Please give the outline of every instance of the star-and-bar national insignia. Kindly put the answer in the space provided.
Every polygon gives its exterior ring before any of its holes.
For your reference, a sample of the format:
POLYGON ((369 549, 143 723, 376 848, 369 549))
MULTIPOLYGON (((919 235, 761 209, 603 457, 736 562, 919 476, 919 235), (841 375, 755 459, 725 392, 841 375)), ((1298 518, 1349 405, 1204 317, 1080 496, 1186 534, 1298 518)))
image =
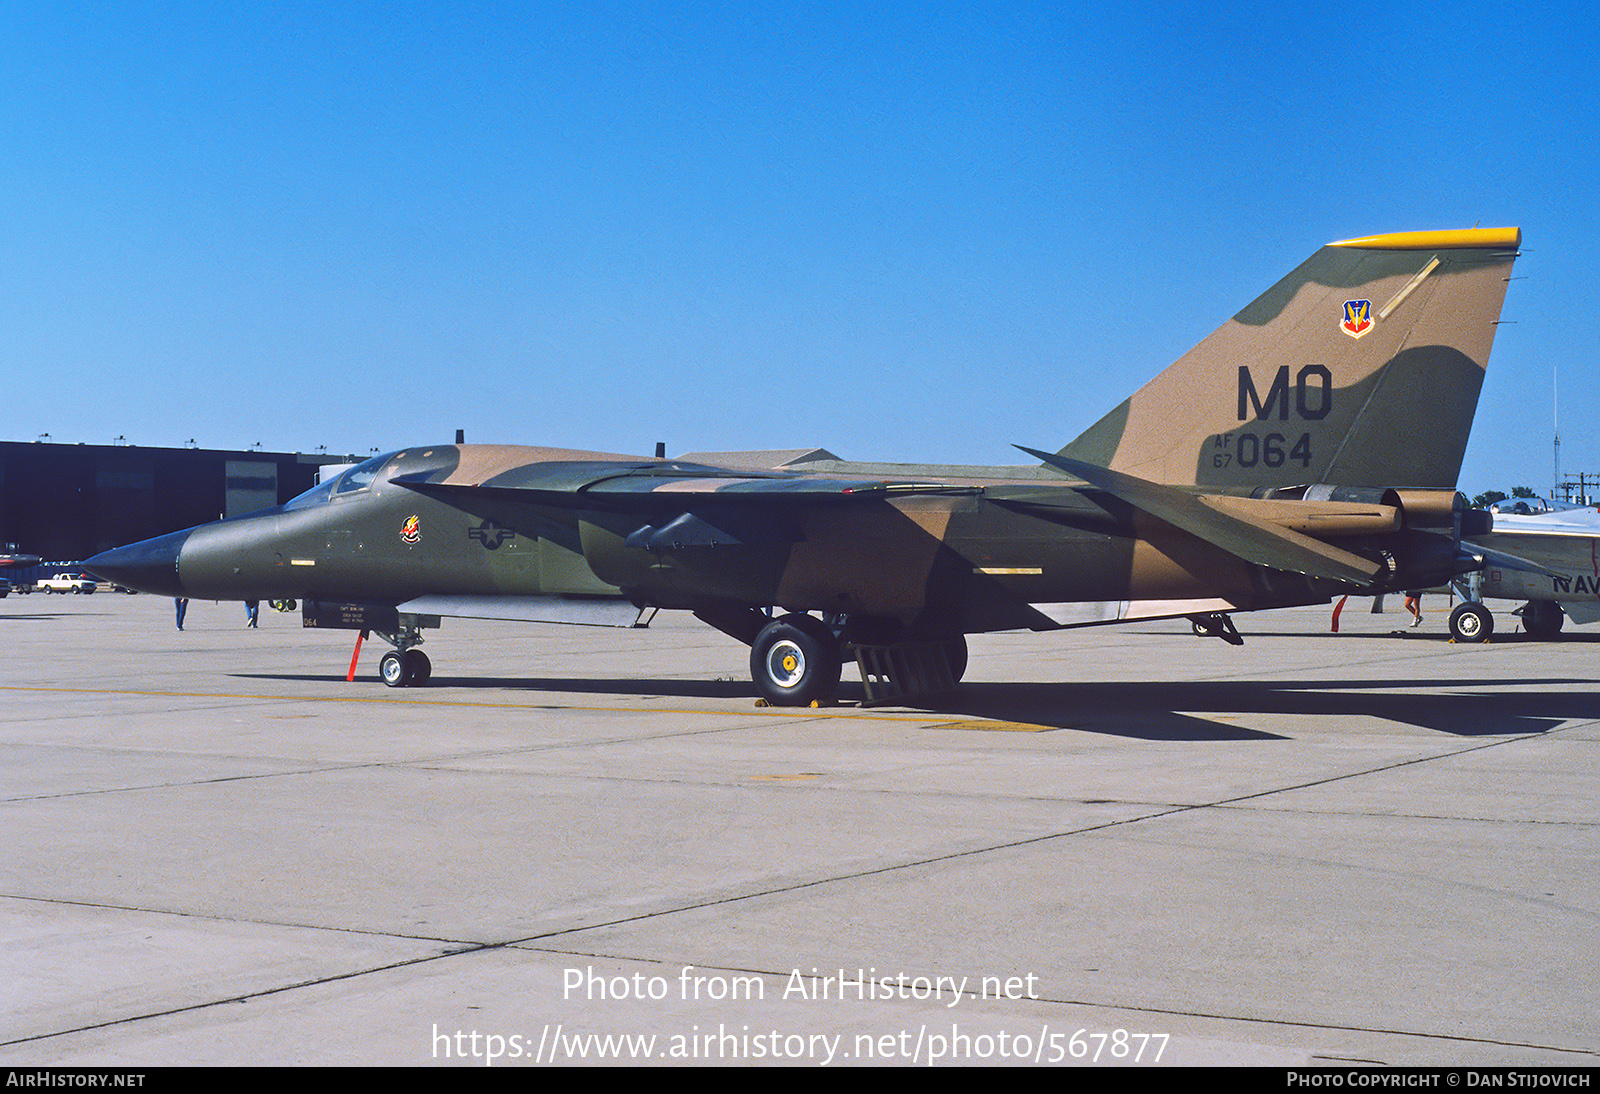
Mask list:
POLYGON ((1342 319, 1340 327, 1345 333, 1353 338, 1359 338, 1370 331, 1374 325, 1371 315, 1371 300, 1350 300, 1344 302, 1342 319))
POLYGON ((467 534, 470 539, 481 543, 486 550, 497 550, 508 538, 515 539, 515 532, 507 528, 498 525, 490 519, 486 519, 478 525, 468 528, 467 534))

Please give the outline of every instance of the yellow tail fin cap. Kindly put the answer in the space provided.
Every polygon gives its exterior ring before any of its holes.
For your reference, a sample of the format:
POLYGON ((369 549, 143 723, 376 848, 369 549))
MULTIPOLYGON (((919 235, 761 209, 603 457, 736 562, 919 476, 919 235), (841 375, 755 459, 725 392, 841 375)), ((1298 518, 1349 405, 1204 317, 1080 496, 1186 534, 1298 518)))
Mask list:
POLYGON ((1488 248, 1517 250, 1521 243, 1521 229, 1516 227, 1502 227, 1392 233, 1334 242, 1328 246, 1388 250, 1410 250, 1488 248))

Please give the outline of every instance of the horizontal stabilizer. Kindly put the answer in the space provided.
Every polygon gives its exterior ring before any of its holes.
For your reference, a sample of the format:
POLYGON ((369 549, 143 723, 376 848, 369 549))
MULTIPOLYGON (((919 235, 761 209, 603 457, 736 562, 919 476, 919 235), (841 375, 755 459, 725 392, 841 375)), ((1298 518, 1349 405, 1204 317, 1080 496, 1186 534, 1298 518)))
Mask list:
POLYGON ((1222 512, 1206 504, 1204 498, 1081 461, 1017 446, 1023 451, 1114 496, 1127 503, 1247 561, 1275 569, 1365 586, 1371 583, 1382 568, 1378 564, 1315 539, 1281 527, 1249 522, 1222 512))

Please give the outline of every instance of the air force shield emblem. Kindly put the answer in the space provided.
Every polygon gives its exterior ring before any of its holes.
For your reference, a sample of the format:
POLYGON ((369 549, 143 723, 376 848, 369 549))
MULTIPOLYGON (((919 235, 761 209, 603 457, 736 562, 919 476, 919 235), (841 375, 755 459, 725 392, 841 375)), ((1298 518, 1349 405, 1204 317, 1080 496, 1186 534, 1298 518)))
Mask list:
POLYGON ((1359 338, 1373 329, 1374 323, 1371 317, 1371 300, 1350 300, 1344 302, 1342 320, 1340 326, 1343 331, 1352 338, 1359 338))

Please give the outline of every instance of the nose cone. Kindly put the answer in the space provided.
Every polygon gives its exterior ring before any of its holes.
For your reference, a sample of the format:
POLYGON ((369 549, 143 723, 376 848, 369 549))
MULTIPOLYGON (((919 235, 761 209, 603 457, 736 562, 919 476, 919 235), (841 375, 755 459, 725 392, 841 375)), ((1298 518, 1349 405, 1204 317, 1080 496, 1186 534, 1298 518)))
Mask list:
POLYGON ((168 534, 110 550, 94 556, 84 562, 84 568, 99 577, 148 593, 176 597, 185 595, 179 582, 177 562, 180 551, 194 529, 168 534))

